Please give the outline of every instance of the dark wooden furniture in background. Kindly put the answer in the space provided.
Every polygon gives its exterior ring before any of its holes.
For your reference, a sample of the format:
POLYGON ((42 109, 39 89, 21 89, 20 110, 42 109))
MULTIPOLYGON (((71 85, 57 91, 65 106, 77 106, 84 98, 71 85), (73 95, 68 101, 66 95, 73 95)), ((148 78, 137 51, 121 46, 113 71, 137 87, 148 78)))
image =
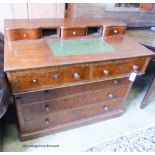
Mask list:
POLYGON ((147 90, 147 91, 144 97, 142 102, 141 103, 141 108, 144 108, 148 103, 151 95, 155 88, 155 77, 154 77, 148 89, 147 90))
MULTIPOLYGON (((146 47, 154 52, 155 52, 155 31, 150 28, 140 28, 142 29, 135 28, 137 29, 131 28, 133 29, 129 29, 126 31, 126 35, 129 36, 143 45, 146 46, 146 47)), ((145 105, 148 105, 150 97, 155 87, 155 75, 153 75, 153 76, 150 83, 148 87, 145 95, 141 103, 140 107, 143 108, 147 106, 145 105)), ((155 61, 155 55, 151 57, 152 61, 155 61)), ((155 74, 155 73, 153 70, 154 74, 155 74)))
POLYGON ((116 20, 120 20, 126 23, 127 23, 128 27, 146 27, 155 26, 155 4, 153 3, 138 3, 140 4, 138 8, 116 7, 110 7, 109 9, 109 5, 112 6, 110 5, 116 6, 114 5, 118 3, 68 3, 67 16, 67 18, 78 19, 80 18, 85 19, 89 18, 91 19, 95 19, 110 18, 116 20))
POLYGON ((54 19, 42 19, 26 20, 5 20, 5 63, 4 68, 8 78, 16 104, 18 117, 20 136, 20 140, 25 140, 37 138, 41 136, 98 121, 114 117, 119 116, 123 113, 124 102, 133 83, 128 79, 132 72, 137 72, 137 74, 144 74, 150 58, 153 54, 151 51, 129 38, 123 35, 125 32, 125 23, 119 21, 107 19, 97 20, 88 20, 54 19), (73 40, 70 38, 78 38, 82 40, 96 38, 100 39, 110 45, 114 50, 114 52, 106 52, 90 54, 82 54, 78 55, 74 54, 67 56, 55 56, 53 48, 49 48, 49 41, 54 40, 64 42, 62 41, 73 40), (36 35, 28 35, 33 32, 31 30, 38 30, 36 35), (44 28, 44 34, 49 34, 42 36, 44 28), (12 31, 16 31, 18 33, 12 33, 12 31))

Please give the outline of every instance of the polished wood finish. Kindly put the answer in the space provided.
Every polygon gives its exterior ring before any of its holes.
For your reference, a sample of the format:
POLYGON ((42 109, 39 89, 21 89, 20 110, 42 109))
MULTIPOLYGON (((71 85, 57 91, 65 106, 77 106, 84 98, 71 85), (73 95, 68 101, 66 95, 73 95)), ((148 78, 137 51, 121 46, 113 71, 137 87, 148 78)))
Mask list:
POLYGON ((80 84, 84 82, 87 83, 94 82, 100 80, 105 80, 111 78, 126 77, 130 75, 133 70, 134 73, 133 67, 136 66, 138 67, 137 73, 139 74, 143 74, 146 66, 149 60, 149 58, 135 58, 133 59, 121 60, 109 61, 101 63, 94 63, 79 65, 72 65, 55 67, 51 67, 36 69, 25 70, 16 72, 9 72, 8 77, 10 80, 11 86, 13 93, 17 94, 18 93, 32 91, 41 90, 50 88, 54 88, 80 84), (80 77, 76 78, 76 73, 80 77), (104 73, 106 71, 109 73, 104 73))
MULTIPOLYGON (((104 21, 96 20, 89 20, 55 19, 36 19, 32 20, 5 20, 5 30, 6 34, 13 30, 22 29, 60 29, 61 34, 55 38, 51 36, 49 37, 44 36, 35 40, 31 38, 16 40, 12 41, 10 38, 6 38, 5 46, 4 65, 4 69, 7 75, 16 104, 19 126, 21 140, 27 140, 37 138, 44 135, 61 131, 83 125, 119 116, 123 113, 124 102, 131 88, 132 84, 129 80, 129 77, 133 71, 139 74, 144 74, 150 58, 153 54, 153 52, 139 44, 130 38, 120 34, 124 31, 125 24, 121 22, 108 19, 104 21), (86 54, 66 56, 55 56, 53 51, 48 42, 51 40, 63 40, 72 39, 74 30, 76 30, 75 38, 79 38, 83 39, 88 38, 98 38, 102 39, 115 49, 113 52, 105 52, 93 54, 86 54), (88 28, 96 28, 99 36, 88 34, 88 28), (119 34, 115 35, 112 32, 116 26, 120 30, 119 34), (107 36, 104 36, 106 28, 111 33, 107 36)), ((52 34, 57 31, 51 31, 52 34)))
POLYGON ((48 19, 6 19, 5 22, 5 30, 7 31, 15 29, 19 29, 24 28, 28 29, 37 28, 45 28, 64 27, 79 27, 94 26, 103 25, 104 27, 113 26, 126 26, 126 23, 123 22, 119 20, 111 19, 92 19, 72 19, 66 18, 68 19, 54 18, 50 18, 48 19))
POLYGON ((9 40, 13 41, 17 40, 21 40, 25 39, 23 40, 28 39, 28 40, 31 39, 40 39, 41 37, 41 30, 36 28, 37 29, 21 29, 6 31, 5 36, 6 39, 9 40))
MULTIPOLYGON (((63 88, 52 89, 48 89, 41 91, 37 91, 28 93, 24 93, 20 94, 22 100, 22 104, 28 104, 32 102, 38 102, 38 99, 41 103, 42 102, 45 100, 58 99, 64 97, 62 96, 67 96, 67 94, 71 94, 69 95, 74 96, 75 94, 84 93, 88 90, 91 91, 95 91, 97 89, 117 88, 117 86, 127 85, 131 82, 128 79, 128 77, 124 78, 121 78, 117 79, 109 80, 103 83, 99 82, 92 83, 87 85, 87 88, 86 85, 79 85, 78 87, 74 87, 74 89, 72 89, 72 86, 70 86, 66 88, 65 87, 63 88)), ((18 99, 18 94, 17 97, 18 99)))
POLYGON ((127 27, 123 27, 119 26, 121 27, 112 26, 110 27, 106 27, 103 31, 103 35, 106 36, 117 35, 121 35, 125 34, 126 28, 127 27))
POLYGON ((66 97, 54 99, 50 99, 46 101, 45 100, 42 102, 35 102, 32 104, 22 104, 23 108, 25 120, 27 120, 38 117, 48 115, 51 113, 56 113, 62 111, 69 110, 73 108, 77 108, 83 106, 91 104, 99 103, 103 101, 111 101, 112 99, 119 98, 123 98, 126 93, 126 88, 127 90, 128 85, 124 85, 126 86, 122 86, 114 88, 103 89, 99 90, 96 88, 98 90, 96 90, 92 92, 85 92, 81 94, 76 95, 76 93, 74 96, 70 95, 66 97), (117 90, 118 88, 122 90, 118 91, 117 90), (91 98, 91 96, 96 96, 93 98, 91 98), (36 109, 36 111, 33 110, 36 109))
POLYGON ((14 90, 14 92, 30 91, 32 90, 49 88, 50 87, 55 87, 60 85, 64 85, 70 83, 74 83, 88 81, 89 79, 89 75, 90 69, 88 65, 79 66, 77 65, 75 66, 70 66, 64 67, 62 66, 53 68, 41 69, 34 70, 20 71, 16 73, 17 81, 16 85, 18 86, 17 90, 14 90), (77 73, 79 76, 79 78, 74 77, 77 73))
POLYGON ((79 28, 74 27, 72 28, 62 28, 61 31, 61 36, 62 40, 64 38, 70 38, 79 37, 86 36, 86 28, 81 28, 77 27, 79 28))
POLYGON ((100 62, 105 61, 122 59, 126 59, 145 56, 153 56, 154 54, 148 49, 147 49, 133 40, 129 37, 118 35, 116 36, 109 36, 104 38, 105 41, 112 46, 115 50, 115 52, 108 52, 110 53, 105 52, 98 54, 89 54, 75 55, 67 57, 63 56, 59 57, 54 56, 54 55, 48 44, 48 39, 30 40, 25 40, 10 42, 6 42, 5 45, 5 51, 4 58, 5 56, 4 70, 7 71, 22 70, 34 68, 43 68, 51 66, 51 67, 63 65, 67 65, 79 63, 84 63, 88 62, 90 63, 96 61, 100 62), (126 46, 129 45, 131 46, 126 46), (35 57, 34 55, 35 52, 35 57), (29 63, 26 62, 28 61, 29 63))
POLYGON ((121 109, 121 105, 119 100, 118 102, 115 103, 111 102, 109 103, 103 102, 93 105, 81 106, 78 108, 73 109, 68 111, 68 110, 66 111, 64 110, 58 113, 56 113, 46 117, 34 119, 27 121, 25 121, 25 126, 24 131, 33 131, 45 128, 51 127, 62 124, 79 120, 80 119, 84 119, 89 117, 93 117, 94 116, 108 113, 109 111, 112 112, 116 110, 121 109))
POLYGON ((133 67, 136 66, 138 67, 138 71, 139 73, 143 71, 142 70, 146 61, 146 58, 140 58, 138 59, 132 59, 122 60, 110 62, 104 63, 100 63, 95 65, 93 71, 93 77, 94 79, 107 78, 115 77, 123 75, 125 76, 125 75, 129 76, 129 74, 133 71, 134 73, 134 71, 133 67))
MULTIPOLYGON (((60 29, 61 33, 61 36, 57 35, 56 36, 57 38, 61 37, 62 38, 78 37, 82 36, 86 36, 87 34, 88 27, 92 27, 101 26, 106 29, 103 32, 103 35, 109 33, 109 29, 111 29, 112 28, 107 29, 109 27, 113 26, 113 25, 117 26, 117 29, 119 29, 119 34, 122 34, 122 30, 123 32, 125 31, 124 27, 126 27, 126 24, 125 23, 120 21, 107 19, 97 20, 97 19, 92 20, 86 19, 88 20, 76 19, 78 20, 66 19, 40 19, 36 20, 34 19, 28 20, 24 19, 22 20, 5 20, 5 35, 7 40, 12 40, 33 39, 39 39, 44 36, 42 36, 42 31, 45 29, 53 29, 55 28, 60 29), (105 31, 107 30, 108 32, 105 31)), ((112 35, 112 31, 114 30, 110 30, 112 35)))
MULTIPOLYGON (((72 123, 76 123, 79 119, 80 123, 83 120, 94 120, 93 117, 101 116, 106 118, 110 118, 115 116, 116 114, 120 115, 123 111, 122 107, 124 98, 127 96, 129 88, 132 84, 126 77, 122 79, 117 79, 99 82, 74 86, 63 88, 59 88, 52 90, 35 92, 31 93, 27 93, 16 95, 15 99, 17 104, 16 103, 18 113, 19 121, 19 126, 22 133, 21 138, 28 132, 29 133, 34 132, 32 133, 37 133, 51 128, 55 129, 56 128, 60 129, 66 126, 70 126, 72 123), (119 89, 121 91, 116 91, 119 89)), ((31 136, 23 139, 31 139, 31 136)))

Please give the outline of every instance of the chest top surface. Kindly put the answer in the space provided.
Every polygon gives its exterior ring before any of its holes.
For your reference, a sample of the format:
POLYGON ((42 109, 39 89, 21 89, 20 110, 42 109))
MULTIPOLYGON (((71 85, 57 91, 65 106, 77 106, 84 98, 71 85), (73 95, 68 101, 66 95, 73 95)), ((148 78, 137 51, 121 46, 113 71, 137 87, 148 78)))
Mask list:
POLYGON ((104 27, 113 26, 126 26, 126 23, 123 22, 118 20, 110 19, 102 19, 104 18, 98 19, 72 19, 68 18, 64 19, 58 18, 54 19, 54 18, 52 19, 6 19, 4 25, 5 23, 5 30, 19 29, 19 28, 23 29, 24 28, 37 28, 57 27, 61 26, 60 27, 68 28, 66 27, 83 27, 88 26, 103 25, 104 27))
MULTIPOLYGON (((131 38, 127 36, 123 35, 116 35, 112 36, 104 36, 106 37, 98 36, 85 36, 73 38, 40 38, 35 40, 31 39, 26 39, 13 41, 5 40, 4 67, 4 71, 12 71, 28 69, 35 68, 41 68, 51 66, 57 66, 84 63, 122 59, 125 59, 138 57, 149 56, 153 55, 153 52, 139 44, 138 42, 131 38)), ((116 21, 111 19, 103 21, 97 20, 83 20, 77 19, 76 21, 69 19, 63 20, 65 19, 50 19, 52 20, 44 19, 40 20, 35 19, 33 20, 5 20, 5 30, 9 30, 14 33, 14 29, 26 28, 30 28, 37 27, 46 27, 51 26, 49 27, 61 26, 66 27, 77 26, 82 27, 82 25, 88 26, 97 25, 103 25, 103 30, 105 26, 119 25, 126 26, 123 22, 116 21)), ((66 31, 68 33, 74 33, 71 29, 66 31)), ((17 35, 22 35, 18 32, 17 30, 17 35)), ((30 36, 29 32, 27 32, 30 36)))
POLYGON ((103 39, 98 37, 95 41, 93 38, 93 40, 95 44, 97 40, 97 43, 94 47, 93 44, 87 48, 86 44, 88 43, 88 40, 84 40, 85 44, 84 44, 82 40, 79 41, 83 44, 76 44, 74 39, 66 40, 49 40, 39 39, 41 40, 14 41, 5 43, 5 53, 4 58, 5 56, 4 69, 5 71, 14 70, 19 70, 31 68, 36 68, 50 66, 55 66, 71 64, 78 63, 92 62, 99 61, 105 61, 109 60, 122 59, 138 57, 153 55, 153 52, 152 52, 128 37, 122 36, 118 36, 114 37, 108 37, 103 39), (71 47, 65 46, 73 42, 77 45, 71 47), (64 45, 60 46, 61 42, 64 45), (53 46, 52 44, 53 41, 53 46), (75 47, 78 46, 77 48, 75 47))

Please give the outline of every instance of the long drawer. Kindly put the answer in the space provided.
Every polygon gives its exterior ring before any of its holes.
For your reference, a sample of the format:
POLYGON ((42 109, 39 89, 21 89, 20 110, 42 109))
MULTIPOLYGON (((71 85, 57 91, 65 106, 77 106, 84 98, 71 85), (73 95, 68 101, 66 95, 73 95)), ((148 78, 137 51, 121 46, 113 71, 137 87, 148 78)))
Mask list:
POLYGON ((83 106, 89 106, 98 103, 102 102, 111 101, 118 98, 123 98, 125 95, 128 89, 129 85, 121 85, 123 86, 109 88, 107 89, 102 89, 91 91, 88 90, 85 92, 72 95, 64 96, 65 97, 50 100, 46 100, 41 102, 36 102, 29 104, 22 104, 22 107, 24 115, 25 120, 28 120, 43 116, 52 114, 53 113, 57 113, 62 112, 68 110, 79 108, 83 106))
POLYGON ((98 63, 94 65, 93 75, 93 79, 109 78, 121 75, 126 74, 126 75, 134 71, 135 72, 141 72, 144 66, 146 59, 144 58, 141 58, 137 59, 122 60, 118 61, 113 61, 113 63, 108 63, 110 62, 104 63, 98 63))
POLYGON ((100 103, 87 105, 85 106, 81 106, 77 108, 69 110, 65 110, 58 113, 56 113, 46 116, 40 118, 36 118, 25 122, 24 132, 28 132, 32 131, 39 130, 46 128, 53 128, 60 125, 60 126, 66 123, 68 123, 80 120, 80 119, 84 119, 95 116, 100 115, 109 115, 114 111, 116 111, 122 108, 122 99, 116 99, 116 100, 105 102, 104 101, 100 103))
POLYGON ((18 93, 32 91, 43 89, 53 88, 65 86, 70 86, 75 84, 79 84, 87 82, 93 82, 108 79, 112 79, 120 77, 125 77, 129 76, 132 71, 135 71, 139 73, 144 73, 147 60, 149 60, 146 58, 136 58, 132 59, 120 60, 101 62, 97 62, 85 64, 73 65, 62 66, 54 67, 49 67, 37 69, 33 69, 7 73, 9 81, 10 81, 12 89, 14 93, 18 93))
POLYGON ((88 65, 83 65, 85 66, 79 65, 76 66, 71 66, 59 67, 49 68, 39 69, 27 71, 21 71, 17 72, 17 78, 18 86, 20 91, 26 91, 33 90, 37 89, 46 88, 50 86, 54 87, 58 85, 62 85, 70 83, 73 83, 82 82, 90 79, 89 75, 90 71, 90 69, 88 65))
POLYGON ((124 78, 109 80, 101 82, 95 82, 93 83, 80 85, 76 86, 72 86, 63 88, 59 88, 48 90, 39 91, 35 92, 24 93, 19 95, 16 95, 17 98, 21 98, 21 103, 24 104, 30 104, 36 102, 42 102, 46 100, 54 100, 66 97, 73 96, 85 93, 85 92, 90 91, 88 92, 99 91, 105 89, 113 88, 117 89, 121 86, 127 85, 130 84, 129 78, 127 77, 128 78, 124 78))

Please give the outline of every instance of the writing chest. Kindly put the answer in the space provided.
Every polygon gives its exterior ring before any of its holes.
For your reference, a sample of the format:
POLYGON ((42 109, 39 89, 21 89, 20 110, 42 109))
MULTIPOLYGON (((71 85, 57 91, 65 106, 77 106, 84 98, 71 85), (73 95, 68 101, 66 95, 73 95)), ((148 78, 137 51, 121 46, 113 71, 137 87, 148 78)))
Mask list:
POLYGON ((5 20, 5 58, 4 68, 14 97, 17 110, 20 140, 26 140, 33 139, 45 135, 88 124, 94 122, 100 121, 121 115, 124 111, 124 102, 132 86, 132 82, 128 78, 134 73, 139 75, 144 74, 150 58, 153 54, 152 52, 125 35, 126 24, 119 21, 107 20, 80 20, 60 19, 55 19, 49 20, 41 19, 35 20, 5 20))

